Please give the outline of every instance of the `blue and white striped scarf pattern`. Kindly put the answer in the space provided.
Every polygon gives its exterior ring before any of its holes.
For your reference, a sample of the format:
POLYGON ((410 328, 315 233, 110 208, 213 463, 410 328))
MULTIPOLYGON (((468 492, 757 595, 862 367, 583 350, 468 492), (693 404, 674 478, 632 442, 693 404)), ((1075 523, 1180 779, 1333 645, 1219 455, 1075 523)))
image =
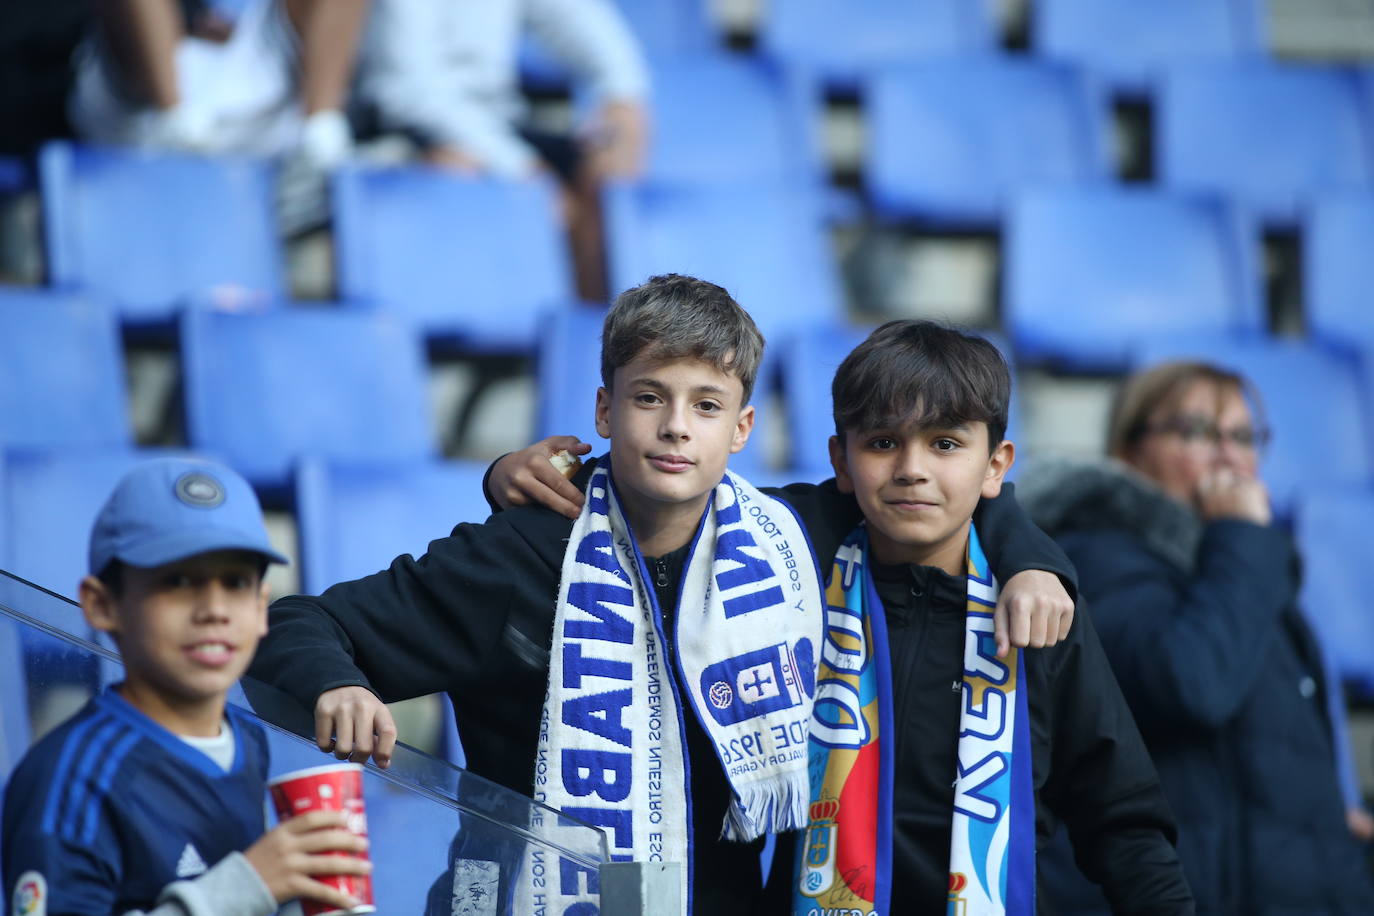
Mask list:
POLYGON ((1023 650, 1015 649, 1005 661, 996 657, 993 614, 997 600, 997 586, 974 528, 970 526, 967 568, 967 612, 961 711, 951 850, 948 912, 953 916, 997 916, 1035 913, 1035 808, 1031 769, 1030 728, 1023 650))
MULTIPOLYGON (((797 829, 806 824, 808 784, 806 735, 814 696, 815 655, 822 632, 824 607, 818 572, 805 532, 789 506, 761 493, 743 479, 728 473, 712 494, 691 547, 679 593, 674 634, 668 635, 643 559, 619 504, 608 460, 602 459, 591 477, 584 506, 565 550, 551 653, 549 686, 539 738, 534 798, 606 830, 613 860, 683 862, 683 899, 690 907, 691 817, 719 817, 721 812, 691 810, 683 716, 694 714, 712 740, 734 794, 721 831, 726 839, 746 841, 770 832, 797 829)), ((596 900, 596 879, 560 865, 543 870, 543 884, 529 887, 531 906, 557 914, 596 900)))

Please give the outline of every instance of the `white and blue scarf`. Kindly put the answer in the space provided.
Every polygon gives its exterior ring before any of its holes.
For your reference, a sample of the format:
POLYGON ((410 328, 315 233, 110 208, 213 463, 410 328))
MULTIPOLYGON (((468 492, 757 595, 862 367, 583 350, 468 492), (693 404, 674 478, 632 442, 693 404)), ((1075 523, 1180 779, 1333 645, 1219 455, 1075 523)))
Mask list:
MULTIPOLYGON (((583 509, 565 550, 552 643, 549 686, 539 737, 534 798, 606 830, 612 860, 682 862, 683 902, 691 907, 692 817, 723 817, 722 837, 745 842, 770 832, 798 829, 807 823, 807 733, 814 691, 816 649, 823 629, 820 577, 804 530, 788 504, 762 494, 745 480, 728 473, 711 494, 685 563, 672 634, 664 633, 663 614, 614 486, 609 461, 603 459, 591 476, 583 509), (728 812, 692 811, 683 719, 694 714, 713 743, 734 795, 728 812)), ((562 867, 546 871, 544 885, 530 888, 530 903, 551 913, 595 911, 574 906, 596 902, 596 876, 562 867)))
MULTIPOLYGON (((867 530, 862 524, 851 533, 837 552, 827 585, 827 634, 822 648, 810 752, 811 800, 807 830, 798 852, 793 912, 799 916, 819 912, 889 916, 892 874, 893 742, 891 667, 883 608, 872 581, 867 530)), ((1005 661, 996 658, 993 617, 998 591, 974 528, 970 526, 967 566, 967 604, 964 657, 947 906, 948 916, 1027 916, 1034 913, 1034 806, 1027 698, 1021 649, 1005 661)))

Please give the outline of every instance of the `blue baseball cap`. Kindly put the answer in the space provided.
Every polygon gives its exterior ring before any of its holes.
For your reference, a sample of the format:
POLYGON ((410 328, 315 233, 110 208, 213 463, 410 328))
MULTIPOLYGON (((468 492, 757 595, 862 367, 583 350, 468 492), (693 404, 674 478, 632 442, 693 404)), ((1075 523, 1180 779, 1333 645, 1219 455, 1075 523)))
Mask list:
POLYGON ((224 466, 201 460, 178 458, 162 458, 143 462, 123 477, 98 514, 91 535, 89 557, 91 575, 100 573, 113 559, 141 568, 161 566, 203 553, 222 550, 242 550, 257 553, 270 562, 287 564, 288 560, 270 546, 257 496, 242 476, 224 466))

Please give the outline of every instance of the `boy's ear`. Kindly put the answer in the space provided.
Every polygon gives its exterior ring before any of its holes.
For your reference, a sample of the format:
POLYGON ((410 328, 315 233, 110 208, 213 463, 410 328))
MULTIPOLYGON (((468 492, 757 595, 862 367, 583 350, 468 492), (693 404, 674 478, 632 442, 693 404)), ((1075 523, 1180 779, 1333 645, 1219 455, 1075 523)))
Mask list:
POLYGON ((596 396, 595 411, 595 422, 597 434, 608 440, 611 436, 609 416, 610 412, 610 391, 604 386, 598 388, 596 396))
POLYGON ((731 444, 731 453, 738 453, 745 447, 755 422, 755 407, 751 404, 742 408, 738 417, 731 444))
POLYGON ((831 436, 828 441, 831 464, 834 471, 837 487, 841 493, 854 493, 853 481, 849 473, 845 443, 839 436, 831 436))
POLYGON ((1007 472, 1011 469, 1015 459, 1015 446, 1011 440, 1003 439, 993 451, 990 457, 982 486, 981 495, 985 498, 994 498, 1000 494, 1003 481, 1007 472))
POLYGON ((84 618, 91 627, 101 632, 116 633, 119 625, 117 603, 109 588, 95 576, 89 575, 82 579, 79 586, 79 598, 84 618))

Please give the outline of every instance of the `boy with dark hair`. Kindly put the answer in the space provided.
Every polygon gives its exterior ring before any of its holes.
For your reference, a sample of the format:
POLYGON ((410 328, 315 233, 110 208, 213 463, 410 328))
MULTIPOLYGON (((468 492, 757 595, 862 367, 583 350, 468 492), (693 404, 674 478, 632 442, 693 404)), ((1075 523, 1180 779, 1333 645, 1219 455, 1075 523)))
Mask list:
POLYGON ((1082 870, 1104 888, 1117 913, 1192 913, 1192 900, 1174 849, 1175 827, 1156 774, 1086 614, 1078 612, 1065 642, 1051 648, 1020 650, 1003 660, 994 652, 991 615, 997 589, 972 516, 978 500, 996 496, 1014 459, 1014 444, 1004 438, 1011 381, 1004 359, 986 340, 927 321, 896 321, 879 328, 841 363, 832 386, 836 433, 829 443, 839 489, 854 494, 865 516, 836 551, 827 589, 829 632, 822 658, 811 746, 813 815, 799 853, 794 912, 829 906, 865 913, 929 912, 962 906, 977 913, 1035 912, 1035 849, 1052 835, 1055 817, 1065 820, 1082 870), (876 663, 860 669, 852 653, 864 653, 876 663), (858 730, 851 712, 870 726, 858 730))
MULTIPOLYGON (((273 627, 252 670, 315 709, 319 745, 340 757, 388 759, 396 733, 383 702, 445 690, 452 695, 471 770, 607 829, 614 857, 683 862, 683 894, 691 913, 754 913, 761 891, 758 855, 764 833, 798 828, 806 819, 805 727, 811 708, 815 652, 822 631, 820 582, 793 509, 725 471, 728 456, 746 443, 755 413, 748 402, 764 343, 752 321, 723 288, 692 278, 668 274, 618 296, 602 332, 603 383, 596 400, 597 432, 610 439, 610 455, 583 468, 577 481, 589 494, 575 522, 543 508, 516 508, 479 524, 460 524, 417 561, 405 555, 377 575, 334 586, 318 597, 292 597, 273 604, 273 627)), ((527 889, 526 903, 561 908, 588 899, 597 880, 564 862, 545 886, 527 889)))
MULTIPOLYGON (((806 834, 781 837, 770 882, 770 910, 814 913, 1034 912, 1036 850, 1052 834, 1056 816, 1067 822, 1082 868, 1106 888, 1118 912, 1189 913, 1193 904, 1173 847, 1174 825, 1153 768, 1086 615, 1077 613, 1064 639, 1017 636, 1016 645, 1051 646, 1004 655, 992 621, 999 594, 989 559, 1018 551, 1017 538, 1044 539, 1033 527, 991 544, 979 500, 997 500, 1015 449, 1005 436, 1011 382, 1004 359, 986 340, 929 322, 896 320, 879 328, 844 360, 831 386, 837 434, 830 443, 836 479, 816 487, 796 483, 776 492, 799 507, 828 580, 827 615, 810 740, 811 803, 806 834), (863 519, 815 511, 816 499, 832 489, 851 496, 863 519)), ((526 454, 492 475, 495 489, 506 494, 512 466, 535 467, 526 454)), ((546 499, 549 492, 525 481, 522 498, 546 499)))
POLYGON ((81 607, 92 626, 113 636, 121 651, 127 675, 29 750, 9 780, 4 804, 4 881, 11 912, 28 916, 104 916, 147 911, 158 916, 264 916, 297 896, 345 908, 357 902, 309 876, 366 873, 368 862, 327 852, 362 852, 367 841, 348 832, 340 812, 315 812, 292 819, 264 834, 264 800, 268 761, 266 737, 253 721, 226 704, 227 693, 244 671, 267 624, 266 564, 287 561, 269 546, 256 497, 247 483, 229 469, 205 462, 167 458, 141 464, 122 479, 98 516, 90 538, 90 574, 80 584, 81 607))

